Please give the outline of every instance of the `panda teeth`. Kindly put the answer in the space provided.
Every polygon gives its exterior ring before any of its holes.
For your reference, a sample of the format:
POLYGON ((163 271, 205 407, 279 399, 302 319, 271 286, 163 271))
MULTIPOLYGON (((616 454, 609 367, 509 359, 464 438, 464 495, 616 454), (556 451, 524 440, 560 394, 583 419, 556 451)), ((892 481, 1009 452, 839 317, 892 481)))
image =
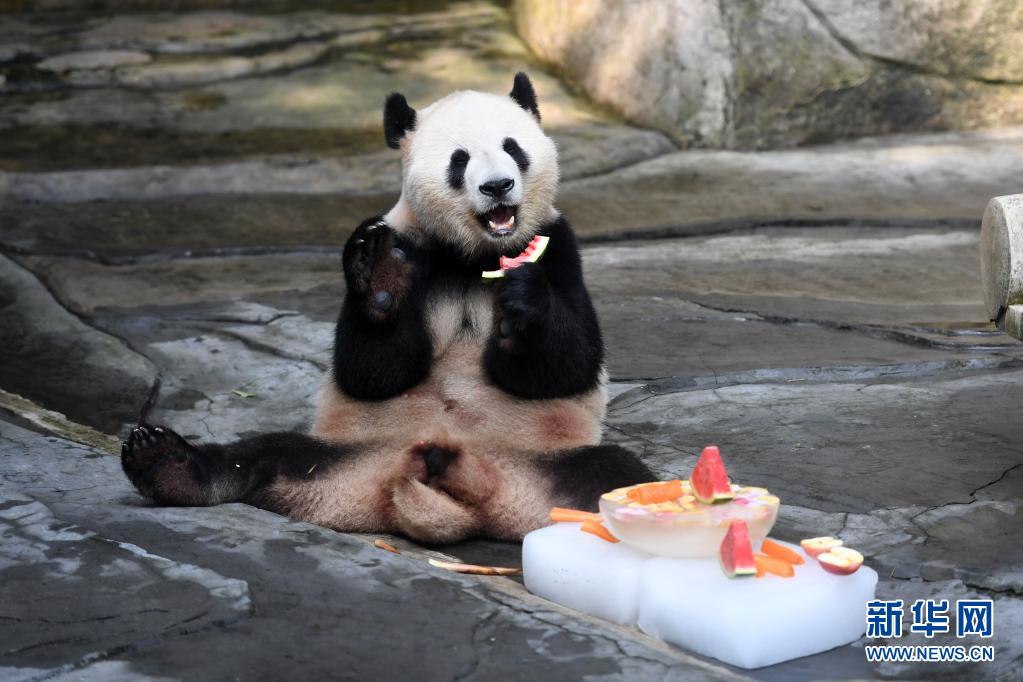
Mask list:
POLYGON ((492 220, 488 220, 489 226, 492 230, 509 230, 514 227, 515 221, 515 217, 513 214, 506 223, 497 224, 492 220))

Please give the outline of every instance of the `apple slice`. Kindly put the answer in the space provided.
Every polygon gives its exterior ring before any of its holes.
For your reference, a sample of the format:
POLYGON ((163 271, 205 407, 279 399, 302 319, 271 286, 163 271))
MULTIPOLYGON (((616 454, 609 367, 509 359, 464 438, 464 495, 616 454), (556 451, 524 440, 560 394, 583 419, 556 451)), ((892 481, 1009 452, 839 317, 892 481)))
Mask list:
POLYGON ((840 546, 836 546, 830 550, 821 554, 816 557, 819 563, 824 570, 837 575, 848 575, 857 571, 862 564, 864 559, 861 553, 852 549, 840 546))
POLYGON ((839 539, 829 536, 811 538, 801 540, 800 545, 805 552, 812 557, 816 557, 821 554, 827 552, 836 547, 841 547, 844 543, 839 539))

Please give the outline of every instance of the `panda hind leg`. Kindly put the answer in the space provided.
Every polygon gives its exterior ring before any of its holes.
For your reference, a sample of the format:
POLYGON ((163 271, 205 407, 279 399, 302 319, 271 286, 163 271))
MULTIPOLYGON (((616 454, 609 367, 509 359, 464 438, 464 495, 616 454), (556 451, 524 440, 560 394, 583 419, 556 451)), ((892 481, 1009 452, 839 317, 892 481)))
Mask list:
POLYGON ((246 502, 274 511, 286 513, 287 509, 278 509, 266 491, 279 478, 304 479, 327 472, 334 464, 350 455, 350 448, 321 441, 307 435, 287 432, 264 434, 225 444, 192 444, 168 427, 143 423, 133 429, 127 441, 122 444, 122 468, 129 479, 141 494, 159 504, 171 506, 208 506, 231 502, 246 502))
POLYGON ((631 451, 616 445, 597 445, 564 451, 542 461, 543 472, 551 482, 551 506, 559 506, 596 512, 601 494, 616 488, 656 480, 657 476, 631 451))

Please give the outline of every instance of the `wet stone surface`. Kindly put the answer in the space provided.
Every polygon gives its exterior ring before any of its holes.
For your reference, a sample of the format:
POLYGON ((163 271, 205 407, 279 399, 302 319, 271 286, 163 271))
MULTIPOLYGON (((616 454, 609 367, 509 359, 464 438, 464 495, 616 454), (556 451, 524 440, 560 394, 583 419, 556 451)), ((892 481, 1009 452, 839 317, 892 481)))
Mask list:
POLYGON ((979 217, 988 197, 1018 190, 1023 134, 1019 129, 899 136, 762 154, 679 150, 663 135, 625 125, 580 98, 537 63, 514 34, 506 9, 488 4, 434 4, 406 20, 383 6, 341 2, 303 10, 0 16, 0 314, 0 526, 0 677, 7 679, 181 679, 185 662, 220 680, 238 675, 238 661, 273 678, 379 675, 381 659, 395 675, 431 679, 921 679, 1015 679, 1023 675, 1023 547, 1022 344, 996 332, 983 311, 977 252, 979 217), (546 125, 559 144, 564 177, 559 205, 583 237, 586 275, 604 330, 613 385, 605 438, 636 450, 660 475, 686 476, 703 444, 718 442, 737 481, 767 486, 784 500, 775 535, 786 540, 833 533, 863 552, 880 575, 879 596, 995 599, 995 662, 981 666, 869 666, 860 643, 759 671, 734 670, 532 597, 515 580, 463 577, 429 568, 428 555, 508 566, 520 561, 517 545, 482 540, 429 550, 395 537, 401 557, 371 547, 374 538, 331 532, 240 505, 195 509, 152 508, 133 492, 109 450, 142 413, 203 441, 309 425, 314 395, 329 369, 333 327, 344 291, 339 248, 358 221, 392 206, 398 187, 398 154, 384 149, 378 118, 383 96, 398 89, 422 105, 460 86, 505 92, 518 68, 534 76, 546 125))

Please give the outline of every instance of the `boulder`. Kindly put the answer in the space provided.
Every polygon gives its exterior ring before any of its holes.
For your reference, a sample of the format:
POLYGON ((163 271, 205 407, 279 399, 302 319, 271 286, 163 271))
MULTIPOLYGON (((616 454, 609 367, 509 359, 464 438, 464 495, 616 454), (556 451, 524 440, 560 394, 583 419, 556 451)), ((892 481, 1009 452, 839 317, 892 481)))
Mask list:
POLYGON ((967 1, 914 0, 898 4, 882 0, 672 0, 664 2, 617 0, 515 0, 514 15, 519 32, 531 49, 594 99, 617 110, 633 123, 662 130, 685 146, 755 149, 784 147, 894 131, 960 129, 1023 121, 1023 5, 1009 0, 967 1))

